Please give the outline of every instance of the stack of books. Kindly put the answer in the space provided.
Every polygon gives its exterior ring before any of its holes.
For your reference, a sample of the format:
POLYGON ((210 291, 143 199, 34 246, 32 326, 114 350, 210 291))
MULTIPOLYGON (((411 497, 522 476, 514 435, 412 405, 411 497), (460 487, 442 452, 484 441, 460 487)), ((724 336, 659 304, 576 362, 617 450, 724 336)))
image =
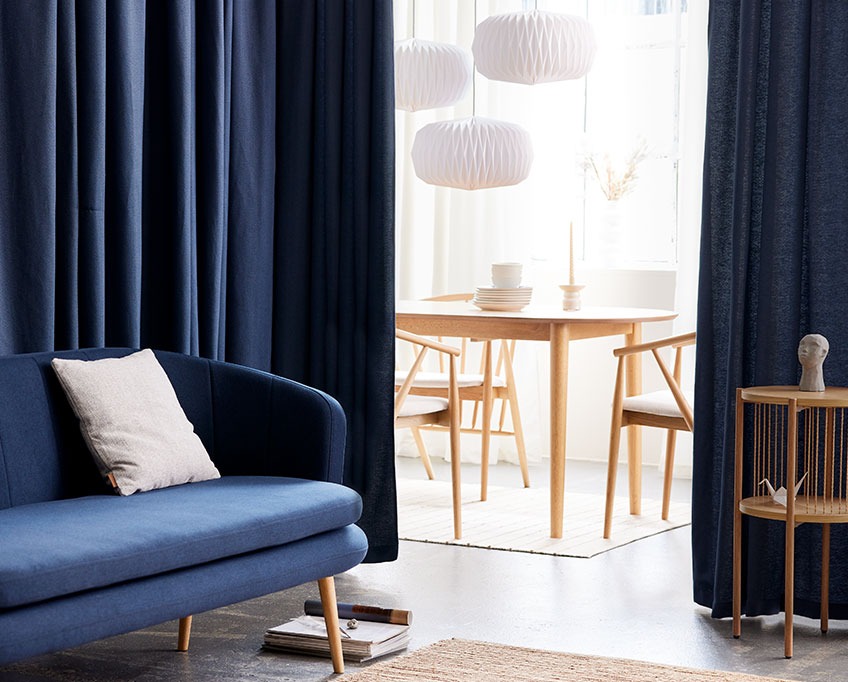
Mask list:
MULTIPOLYGON (((404 649, 409 645, 412 612, 396 609, 339 603, 338 608, 343 656, 347 661, 362 662, 404 649)), ((268 650, 330 657, 329 643, 321 605, 319 600, 306 600, 304 607, 304 615, 296 617, 285 623, 268 629, 265 633, 263 647, 268 650)))

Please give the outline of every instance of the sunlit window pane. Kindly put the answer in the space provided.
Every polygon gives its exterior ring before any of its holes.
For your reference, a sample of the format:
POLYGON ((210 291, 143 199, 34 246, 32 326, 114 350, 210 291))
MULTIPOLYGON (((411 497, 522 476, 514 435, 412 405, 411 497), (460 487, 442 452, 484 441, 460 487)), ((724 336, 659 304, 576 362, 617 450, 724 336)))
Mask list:
MULTIPOLYGON (((677 262, 681 156, 681 96, 686 65, 686 41, 689 17, 687 0, 418 0, 418 35, 434 39, 441 16, 446 15, 442 35, 454 35, 467 50, 473 37, 473 27, 494 14, 538 9, 587 17, 599 40, 595 63, 587 78, 532 86, 492 81, 476 73, 471 95, 453 109, 421 114, 403 121, 419 126, 427 120, 458 118, 473 114, 510 121, 524 127, 532 137, 536 157, 529 178, 518 186, 492 191, 492 233, 501 235, 504 250, 524 251, 532 259, 566 263, 568 225, 574 222, 576 260, 603 267, 674 266, 677 262), (613 211, 586 160, 610 158, 617 169, 636 149, 643 150, 613 211), (617 240, 608 222, 621 224, 617 240)), ((487 212, 487 202, 480 201, 473 214, 478 217, 487 212)), ((447 214, 440 214, 436 204, 435 220, 448 220, 447 214)), ((408 220, 417 219, 421 212, 408 212, 408 220)), ((399 157, 399 167, 410 162, 399 157)))

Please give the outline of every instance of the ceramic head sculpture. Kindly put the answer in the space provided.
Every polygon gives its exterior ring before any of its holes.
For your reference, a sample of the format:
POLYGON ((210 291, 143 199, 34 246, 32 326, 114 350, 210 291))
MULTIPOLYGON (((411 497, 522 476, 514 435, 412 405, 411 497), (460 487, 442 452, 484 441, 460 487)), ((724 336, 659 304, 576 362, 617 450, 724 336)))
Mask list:
POLYGON ((825 390, 822 365, 829 350, 829 344, 826 338, 819 334, 808 334, 801 339, 798 348, 798 359, 803 368, 799 386, 800 391, 814 391, 819 392, 825 390))

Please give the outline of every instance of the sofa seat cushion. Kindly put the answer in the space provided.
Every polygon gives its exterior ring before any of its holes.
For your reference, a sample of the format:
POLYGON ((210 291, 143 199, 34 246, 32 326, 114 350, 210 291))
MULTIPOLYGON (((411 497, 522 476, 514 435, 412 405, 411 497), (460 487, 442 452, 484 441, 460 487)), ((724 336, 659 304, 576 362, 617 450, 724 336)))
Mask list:
POLYGON ((355 523, 361 514, 361 500, 357 493, 338 484, 279 477, 227 477, 146 492, 127 497, 103 495, 29 504, 0 510, 0 608, 9 608, 152 575, 292 542, 355 523))

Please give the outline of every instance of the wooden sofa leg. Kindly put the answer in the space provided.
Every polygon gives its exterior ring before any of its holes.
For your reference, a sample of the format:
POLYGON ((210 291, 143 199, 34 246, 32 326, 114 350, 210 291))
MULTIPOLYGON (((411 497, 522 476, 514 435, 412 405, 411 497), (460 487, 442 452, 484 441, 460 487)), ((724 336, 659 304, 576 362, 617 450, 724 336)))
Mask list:
POLYGON ((344 666, 341 637, 335 588, 334 583, 334 578, 330 576, 318 580, 319 592, 321 599, 334 673, 344 673, 344 666))
POLYGON ((178 645, 177 647, 178 651, 183 652, 187 651, 189 647, 190 633, 191 632, 192 616, 187 616, 179 619, 178 641, 178 645))

